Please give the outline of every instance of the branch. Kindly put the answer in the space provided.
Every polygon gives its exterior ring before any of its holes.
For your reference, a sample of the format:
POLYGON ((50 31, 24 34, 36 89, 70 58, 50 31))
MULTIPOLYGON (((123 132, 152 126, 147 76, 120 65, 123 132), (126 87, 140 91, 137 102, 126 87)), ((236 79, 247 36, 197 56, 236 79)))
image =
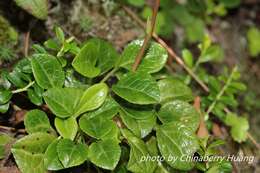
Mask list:
POLYGON ((153 9, 153 13, 151 21, 150 23, 149 20, 148 21, 148 25, 147 25, 148 27, 150 30, 146 32, 146 35, 142 46, 138 54, 135 59, 135 61, 132 67, 132 70, 135 71, 136 71, 137 68, 141 61, 147 47, 150 40, 151 39, 154 32, 155 25, 156 23, 156 19, 158 11, 160 4, 160 0, 155 0, 155 3, 153 9), (150 24, 151 23, 150 29, 149 27, 149 23, 150 24))
POLYGON ((13 94, 19 93, 24 91, 28 91, 26 90, 31 87, 35 82, 36 81, 33 81, 28 84, 28 85, 23 88, 22 88, 12 91, 13 94))

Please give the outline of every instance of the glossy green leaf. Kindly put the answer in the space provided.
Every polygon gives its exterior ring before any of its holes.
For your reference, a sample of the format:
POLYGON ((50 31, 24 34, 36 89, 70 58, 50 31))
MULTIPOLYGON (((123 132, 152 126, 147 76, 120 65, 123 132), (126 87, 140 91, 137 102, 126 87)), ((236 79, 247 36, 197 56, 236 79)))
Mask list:
POLYGON ((79 115, 87 111, 90 111, 96 109, 101 106, 104 102, 107 96, 108 92, 108 86, 104 83, 101 83, 93 85, 86 90, 83 94, 77 107, 77 112, 76 110, 75 116, 79 115))
POLYGON ((121 79, 117 84, 112 87, 112 90, 118 95, 129 102, 137 104, 151 104, 158 103, 160 99, 160 93, 159 88, 156 82, 149 74, 143 73, 129 73, 121 79))
POLYGON ((53 141, 48 147, 44 155, 44 166, 49 170, 59 170, 64 169, 64 168, 58 157, 57 149, 57 145, 59 141, 59 139, 57 139, 53 141))
POLYGON ((157 136, 158 145, 160 152, 165 159, 166 157, 165 161, 172 167, 176 169, 185 170, 189 170, 193 168, 194 164, 192 161, 184 161, 181 159, 188 157, 192 157, 199 147, 197 139, 194 133, 191 129, 180 123, 168 123, 157 128, 156 136, 157 136), (174 162, 172 157, 176 157, 176 162, 175 160, 174 162))
POLYGON ((159 81, 158 83, 160 91, 160 102, 163 103, 167 102, 168 101, 175 100, 192 101, 193 99, 193 95, 191 89, 185 84, 181 81, 177 79, 173 78, 167 78, 159 81))
POLYGON ((123 106, 120 111, 120 116, 123 122, 127 127, 129 129, 138 137, 143 138, 149 134, 152 130, 156 123, 156 117, 154 112, 150 111, 151 112, 145 111, 139 111, 127 108, 123 108, 123 106), (134 118, 134 116, 137 116, 144 113, 146 113, 149 115, 144 118, 140 119, 134 118))
POLYGON ((13 145, 11 150, 14 156, 16 162, 21 172, 26 173, 36 173, 34 172, 41 173, 47 173, 47 171, 45 167, 44 166, 43 157, 44 159, 44 154, 48 146, 55 138, 55 137, 47 133, 43 133, 39 132, 40 133, 34 133, 24 137, 19 140, 13 145))
POLYGON ((64 118, 69 117, 75 115, 76 111, 78 110, 77 107, 79 104, 82 96, 84 92, 82 89, 72 88, 53 88, 44 93, 44 99, 51 111, 57 116, 61 118, 64 118))
POLYGON ((89 118, 86 113, 85 115, 82 116, 79 121, 79 125, 82 131, 89 135, 90 136, 95 138, 100 139, 105 136, 105 135, 109 133, 109 131, 114 127, 112 126, 116 126, 114 122, 112 120, 108 120, 104 118, 99 116, 93 118, 89 118))
POLYGON ((54 56, 47 54, 35 54, 31 60, 31 63, 33 71, 34 76, 36 81, 38 85, 45 89, 56 87, 60 87, 63 86, 65 78, 65 75, 60 63, 59 62, 54 56))
POLYGON ((103 104, 102 105, 102 106, 97 109, 93 111, 87 112, 86 115, 87 116, 90 118, 93 118, 98 116, 103 118, 106 119, 111 119, 117 114, 119 110, 119 106, 118 105, 114 100, 113 98, 109 97, 107 97, 103 104))
POLYGON ((10 100, 12 96, 12 92, 9 90, 0 90, 0 104, 5 104, 10 100))
POLYGON ((117 141, 109 139, 105 140, 96 142, 91 144, 89 148, 88 156, 91 162, 100 167, 104 169, 112 170, 115 168, 119 161, 121 153, 121 149, 117 141))
MULTIPOLYGON (((168 55, 167 51, 159 44, 155 42, 152 42, 145 56, 140 64, 138 68, 138 71, 146 73, 154 73, 160 71, 163 67, 167 61, 168 55)), ((121 57, 119 66, 131 70, 133 64, 137 55, 142 47, 142 42, 144 42, 140 40, 136 40, 127 45, 127 46, 124 50, 121 57)))
POLYGON ((189 127, 194 131, 196 131, 199 125, 199 121, 200 117, 198 113, 195 109, 194 107, 187 103, 179 100, 174 101, 168 102, 161 107, 159 113, 158 111, 158 116, 159 118, 164 124, 174 122, 180 122, 189 127))
POLYGON ((78 125, 76 119, 74 117, 70 117, 66 119, 61 119, 56 117, 55 120, 55 126, 59 134, 64 138, 73 140, 75 137, 77 133, 78 129, 78 125))
POLYGON ((41 111, 42 110, 34 109, 36 110, 32 110, 26 113, 24 121, 24 123, 26 130, 28 133, 45 132, 50 132, 52 128, 51 127, 48 117, 45 112, 41 111))
POLYGON ((91 78, 95 77, 106 72, 114 66, 118 58, 117 52, 116 51, 113 47, 112 45, 105 41, 98 39, 91 39, 85 44, 77 55, 74 59, 72 63, 72 65, 76 71, 83 75, 84 76, 91 78))
POLYGON ((157 166, 157 162, 151 161, 152 160, 147 160, 147 161, 142 158, 145 158, 151 156, 148 149, 147 148, 146 144, 140 139, 134 136, 132 133, 125 129, 124 129, 121 131, 123 135, 127 140, 130 146, 130 158, 127 165, 127 168, 129 171, 141 173, 152 173, 155 169, 157 166))
POLYGON ((34 82, 33 89, 29 88, 27 91, 28 97, 29 98, 31 102, 38 106, 40 106, 43 102, 43 97, 44 89, 40 87, 40 86, 35 83, 34 82))
POLYGON ((87 148, 87 146, 83 144, 76 144, 72 141, 68 139, 60 139, 57 145, 57 151, 59 159, 64 167, 65 168, 73 167, 81 164, 85 162, 87 158, 88 153, 87 148))
POLYGON ((29 13, 38 18, 43 20, 47 18, 48 12, 48 0, 15 0, 16 4, 25 10, 29 13))

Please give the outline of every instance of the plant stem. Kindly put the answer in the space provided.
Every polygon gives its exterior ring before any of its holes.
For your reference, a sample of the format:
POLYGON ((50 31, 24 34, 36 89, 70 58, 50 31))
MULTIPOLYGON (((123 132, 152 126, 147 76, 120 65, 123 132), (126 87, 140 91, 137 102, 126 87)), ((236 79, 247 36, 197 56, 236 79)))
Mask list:
POLYGON ((149 42, 152 37, 152 35, 153 35, 156 22, 156 19, 158 11, 160 4, 160 0, 155 0, 155 3, 153 8, 153 12, 152 16, 151 23, 150 31, 146 32, 146 35, 142 46, 140 50, 135 59, 135 61, 132 67, 132 70, 135 71, 136 71, 136 70, 142 59, 149 42))
POLYGON ((26 86, 23 88, 18 89, 11 92, 14 94, 22 92, 27 91, 27 89, 31 87, 35 82, 36 81, 33 81, 31 82, 26 86))
POLYGON ((232 70, 232 71, 227 81, 221 90, 216 97, 212 103, 209 107, 207 111, 206 110, 205 120, 208 120, 210 112, 214 109, 217 103, 224 93, 231 83, 233 79, 234 73, 236 71, 237 67, 234 67, 232 70))
POLYGON ((114 74, 118 69, 119 68, 115 68, 113 69, 108 73, 107 74, 101 81, 101 83, 105 82, 107 80, 113 75, 114 75, 114 74))

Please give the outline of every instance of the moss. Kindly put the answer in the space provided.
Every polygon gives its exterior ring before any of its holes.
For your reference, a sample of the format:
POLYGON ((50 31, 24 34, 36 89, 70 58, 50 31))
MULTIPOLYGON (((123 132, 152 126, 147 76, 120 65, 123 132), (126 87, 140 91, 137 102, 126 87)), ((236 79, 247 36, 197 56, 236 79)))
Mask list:
POLYGON ((15 45, 17 43, 18 37, 18 33, 16 31, 9 23, 4 17, 0 16, 0 45, 6 45, 4 46, 11 45, 15 45))

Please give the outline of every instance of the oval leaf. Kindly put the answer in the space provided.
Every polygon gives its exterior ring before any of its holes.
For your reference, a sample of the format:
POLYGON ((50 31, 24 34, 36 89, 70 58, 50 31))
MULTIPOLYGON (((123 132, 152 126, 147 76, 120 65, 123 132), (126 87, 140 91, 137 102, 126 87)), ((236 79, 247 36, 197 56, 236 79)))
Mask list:
POLYGON ((100 167, 104 169, 113 170, 116 166, 119 161, 121 153, 121 149, 117 141, 109 139, 107 139, 107 140, 95 142, 90 145, 89 150, 88 156, 91 162, 100 167))
POLYGON ((153 104, 159 102, 160 98, 160 93, 159 88, 156 82, 149 74, 143 73, 129 73, 125 76, 115 85, 112 88, 115 93, 129 102, 137 104, 153 104))
POLYGON ((78 125, 76 119, 74 117, 70 117, 66 119, 55 118, 55 126, 59 134, 64 138, 73 140, 75 137, 77 133, 78 129, 78 125))
POLYGON ((31 60, 32 70, 33 70, 33 74, 38 85, 46 89, 56 87, 60 87, 64 84, 65 76, 65 75, 60 63, 59 62, 54 56, 46 54, 35 54, 31 60))

